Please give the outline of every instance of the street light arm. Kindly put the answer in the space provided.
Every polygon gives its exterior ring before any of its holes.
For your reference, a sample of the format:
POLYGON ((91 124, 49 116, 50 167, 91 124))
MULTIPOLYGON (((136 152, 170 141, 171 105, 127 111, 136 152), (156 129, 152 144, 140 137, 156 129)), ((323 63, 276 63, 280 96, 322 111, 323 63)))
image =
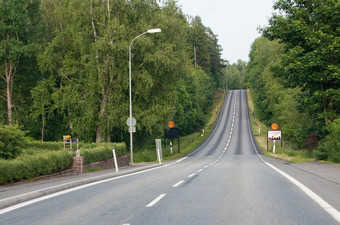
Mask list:
POLYGON ((148 33, 156 33, 161 32, 161 29, 157 28, 155 29, 150 29, 143 33, 135 37, 131 42, 129 46, 129 110, 130 108, 129 113, 129 123, 130 141, 130 147, 131 161, 131 165, 133 165, 133 137, 132 133, 133 133, 132 127, 133 127, 132 123, 133 119, 132 114, 132 98, 131 77, 131 70, 132 72, 131 65, 131 59, 132 57, 131 50, 133 42, 140 37, 148 33))

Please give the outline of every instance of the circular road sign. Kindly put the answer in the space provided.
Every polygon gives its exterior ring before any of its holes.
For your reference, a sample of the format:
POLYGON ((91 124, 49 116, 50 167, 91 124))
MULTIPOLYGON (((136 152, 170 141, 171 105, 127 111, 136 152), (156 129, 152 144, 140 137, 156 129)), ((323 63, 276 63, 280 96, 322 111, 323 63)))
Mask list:
POLYGON ((170 121, 168 124, 170 128, 173 128, 175 125, 173 121, 170 121))
POLYGON ((129 117, 126 122, 127 126, 131 127, 129 126, 135 126, 136 124, 136 120, 133 116, 132 119, 132 121, 130 119, 130 117, 129 117), (131 125, 130 122, 130 120, 131 121, 131 125))
POLYGON ((278 128, 278 124, 274 123, 271 125, 271 127, 273 130, 277 130, 278 128))

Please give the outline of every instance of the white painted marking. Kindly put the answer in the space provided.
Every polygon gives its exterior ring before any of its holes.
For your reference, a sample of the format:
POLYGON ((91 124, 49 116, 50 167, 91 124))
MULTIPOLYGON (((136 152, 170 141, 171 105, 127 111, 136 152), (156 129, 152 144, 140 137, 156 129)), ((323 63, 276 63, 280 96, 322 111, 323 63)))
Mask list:
POLYGON ((188 158, 187 156, 185 157, 184 157, 176 161, 178 163, 188 158))
MULTIPOLYGON (((279 173, 294 184, 299 188, 308 196, 318 204, 331 216, 340 224, 340 212, 338 211, 328 203, 315 193, 307 187, 298 181, 294 178, 284 172, 271 164, 265 161, 262 157, 258 152, 253 139, 252 135, 250 135, 252 143, 258 157, 267 165, 271 168, 279 173)), ((247 119, 248 123, 248 127, 249 133, 251 133, 250 128, 249 122, 247 119)))
POLYGON ((294 178, 284 172, 271 164, 267 162, 264 163, 279 173, 294 184, 299 188, 313 200, 318 204, 339 223, 340 223, 340 212, 338 211, 311 190, 307 187, 294 178))
POLYGON ((205 169, 209 167, 210 166, 206 166, 204 167, 205 169))
POLYGON ((190 178, 196 175, 196 173, 194 173, 188 176, 190 178))
POLYGON ((180 181, 174 185, 173 186, 173 187, 177 187, 183 183, 184 183, 184 180, 182 180, 180 181))
MULTIPOLYGON (((51 194, 34 199, 21 203, 5 208, 1 210, 0 211, 0 215, 20 208, 39 202, 45 200, 55 197, 81 189, 99 184, 123 178, 128 177, 139 174, 159 169, 165 167, 169 166, 167 165, 157 167, 129 174, 124 175, 117 177, 107 179, 95 182, 72 188, 62 191, 51 194)), ((46 190, 48 189, 43 189, 37 191, 31 192, 32 194, 39 191, 46 190)), ((15 197, 7 198, 8 199, 9 199, 17 197, 18 196, 13 196, 15 197)), ((57 185, 56 187, 60 186, 61 185, 57 185)), ((88 179, 84 179, 84 181, 86 180, 88 179)), ((72 183, 67 183, 69 184, 73 183, 71 182, 72 183)), ((5 200, 7 200, 6 199, 2 199, 5 200)))
POLYGON ((148 207, 152 207, 153 206, 157 203, 165 196, 166 196, 166 194, 162 194, 160 195, 155 199, 147 205, 145 206, 148 207))
POLYGON ((196 172, 200 172, 204 170, 203 169, 200 169, 196 172))

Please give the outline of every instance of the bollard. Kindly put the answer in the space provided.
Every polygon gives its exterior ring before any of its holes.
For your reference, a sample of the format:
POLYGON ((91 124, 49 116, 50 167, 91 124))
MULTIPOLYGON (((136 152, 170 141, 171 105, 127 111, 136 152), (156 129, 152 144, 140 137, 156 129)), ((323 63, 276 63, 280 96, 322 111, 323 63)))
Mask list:
POLYGON ((160 150, 157 148, 157 156, 159 163, 160 165, 161 163, 160 150))
POLYGON ((113 154, 114 162, 116 172, 120 171, 118 169, 117 159, 115 151, 115 148, 113 148, 112 152, 113 150, 113 154))
POLYGON ((170 146, 171 156, 173 153, 172 142, 170 142, 170 146))

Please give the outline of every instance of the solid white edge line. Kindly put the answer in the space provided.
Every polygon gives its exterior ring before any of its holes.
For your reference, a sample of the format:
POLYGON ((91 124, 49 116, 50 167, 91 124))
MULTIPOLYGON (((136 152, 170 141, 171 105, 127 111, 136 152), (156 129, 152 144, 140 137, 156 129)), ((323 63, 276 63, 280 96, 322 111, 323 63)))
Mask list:
POLYGON ((313 200, 330 215, 339 223, 340 223, 340 212, 339 212, 324 200, 310 189, 304 185, 294 178, 284 172, 271 164, 267 162, 264 163, 279 173, 294 184, 299 188, 313 200))
POLYGON ((0 211, 0 215, 29 205, 48 199, 78 190, 95 185, 123 178, 147 172, 165 167, 169 166, 167 165, 162 165, 164 166, 160 166, 137 172, 116 177, 111 178, 95 182, 79 186, 65 190, 61 191, 55 193, 40 197, 21 203, 5 208, 1 210, 0 211))
POLYGON ((184 183, 184 180, 182 180, 180 181, 171 187, 177 187, 183 183, 184 183))
POLYGON ((153 206, 157 203, 165 196, 166 196, 166 194, 162 194, 160 195, 155 199, 147 205, 145 206, 148 207, 152 207, 153 206))
MULTIPOLYGON (((250 135, 252 143, 257 155, 261 160, 261 161, 267 165, 271 168, 279 173, 298 187, 308 196, 318 204, 331 216, 340 224, 340 212, 338 211, 328 203, 310 189, 298 181, 294 178, 282 171, 273 165, 265 161, 262 157, 258 152, 253 139, 252 135, 250 135)), ((248 129, 250 134, 252 134, 250 128, 249 120, 247 120, 248 122, 248 129)), ((248 106, 247 104, 247 108, 248 110, 248 106)))

